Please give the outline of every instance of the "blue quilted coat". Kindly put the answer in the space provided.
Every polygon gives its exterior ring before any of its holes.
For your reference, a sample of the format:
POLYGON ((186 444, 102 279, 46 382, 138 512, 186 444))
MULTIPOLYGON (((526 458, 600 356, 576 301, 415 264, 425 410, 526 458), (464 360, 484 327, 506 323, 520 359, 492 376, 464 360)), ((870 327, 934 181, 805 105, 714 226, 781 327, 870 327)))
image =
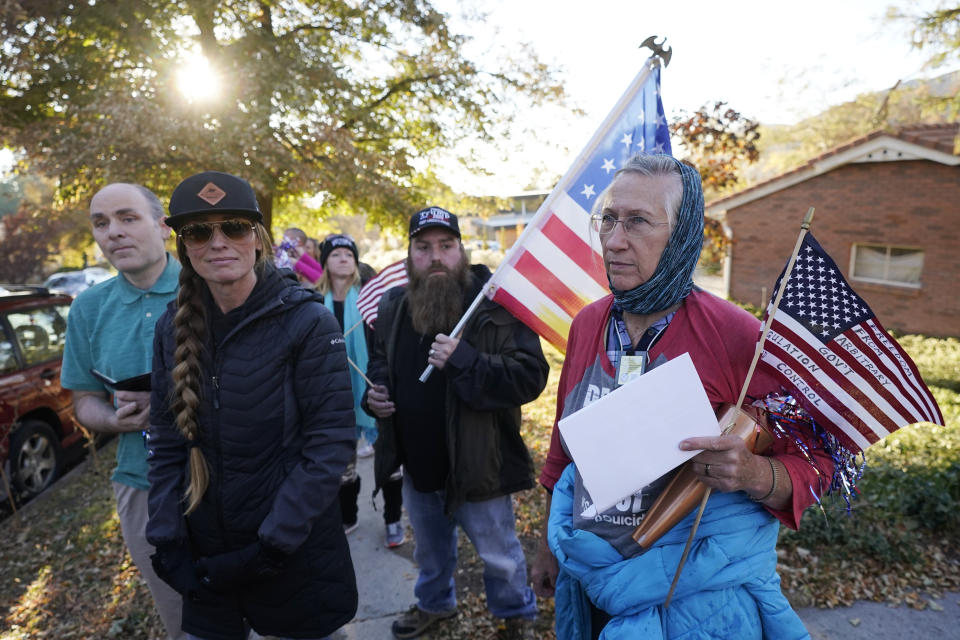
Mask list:
POLYGON ((810 638, 803 625, 780 590, 775 547, 779 525, 775 519, 741 492, 712 494, 669 608, 662 608, 695 516, 691 514, 662 537, 647 553, 625 560, 611 545, 591 532, 572 529, 572 501, 575 467, 569 465, 554 488, 547 540, 560 565, 556 595, 556 628, 558 640, 590 640, 590 600, 613 617, 599 637, 603 640, 667 639, 700 640, 754 639, 767 638, 779 640, 810 638))

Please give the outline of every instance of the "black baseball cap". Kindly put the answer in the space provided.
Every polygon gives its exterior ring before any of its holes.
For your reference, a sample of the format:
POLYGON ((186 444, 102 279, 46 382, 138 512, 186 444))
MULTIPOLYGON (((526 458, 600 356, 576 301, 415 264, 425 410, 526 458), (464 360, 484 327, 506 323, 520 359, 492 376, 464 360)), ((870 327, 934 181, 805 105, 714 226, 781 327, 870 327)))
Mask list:
POLYGON ((456 215, 440 207, 432 206, 423 209, 417 212, 411 217, 409 227, 409 237, 412 238, 418 233, 425 229, 435 227, 442 227, 447 229, 453 233, 457 238, 461 238, 461 236, 456 215))
POLYGON ((169 205, 170 216, 165 219, 165 223, 175 231, 184 224, 201 215, 213 213, 231 213, 262 224, 264 219, 252 187, 246 180, 230 174, 214 171, 206 171, 186 178, 174 189, 169 205))

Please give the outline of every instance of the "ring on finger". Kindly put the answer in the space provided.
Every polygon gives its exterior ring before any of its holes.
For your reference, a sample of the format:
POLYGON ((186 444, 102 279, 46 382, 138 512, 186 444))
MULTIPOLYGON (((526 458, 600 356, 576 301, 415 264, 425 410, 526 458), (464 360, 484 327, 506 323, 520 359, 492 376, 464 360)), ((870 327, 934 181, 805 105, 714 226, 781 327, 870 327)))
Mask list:
POLYGON ((705 476, 710 477, 710 468, 711 464, 707 463, 706 465, 705 463, 705 476))
POLYGON ((432 356, 436 354, 436 350, 431 348, 428 353, 429 356, 432 356))

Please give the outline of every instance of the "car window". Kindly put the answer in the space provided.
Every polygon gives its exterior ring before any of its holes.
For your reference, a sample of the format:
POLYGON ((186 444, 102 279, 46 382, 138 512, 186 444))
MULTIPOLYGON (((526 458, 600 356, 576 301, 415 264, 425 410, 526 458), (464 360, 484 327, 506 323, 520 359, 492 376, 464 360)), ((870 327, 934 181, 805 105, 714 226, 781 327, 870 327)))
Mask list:
POLYGON ((0 325, 0 374, 4 374, 12 372, 16 370, 18 366, 14 350, 13 344, 6 332, 4 327, 0 325))
POLYGON ((26 365, 30 366, 56 359, 62 356, 66 331, 66 319, 68 307, 64 305, 58 305, 7 313, 7 319, 19 343, 26 365))

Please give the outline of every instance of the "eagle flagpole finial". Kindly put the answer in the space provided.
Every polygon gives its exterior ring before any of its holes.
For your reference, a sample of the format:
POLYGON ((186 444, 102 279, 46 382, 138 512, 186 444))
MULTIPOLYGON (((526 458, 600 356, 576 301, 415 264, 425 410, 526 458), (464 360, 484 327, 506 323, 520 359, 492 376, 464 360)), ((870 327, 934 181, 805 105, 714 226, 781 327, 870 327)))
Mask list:
POLYGON ((668 66, 672 55, 672 48, 664 46, 666 40, 665 36, 658 45, 656 42, 657 36, 653 35, 646 39, 641 43, 640 48, 645 47, 650 48, 654 55, 659 56, 663 62, 665 68, 668 66))

